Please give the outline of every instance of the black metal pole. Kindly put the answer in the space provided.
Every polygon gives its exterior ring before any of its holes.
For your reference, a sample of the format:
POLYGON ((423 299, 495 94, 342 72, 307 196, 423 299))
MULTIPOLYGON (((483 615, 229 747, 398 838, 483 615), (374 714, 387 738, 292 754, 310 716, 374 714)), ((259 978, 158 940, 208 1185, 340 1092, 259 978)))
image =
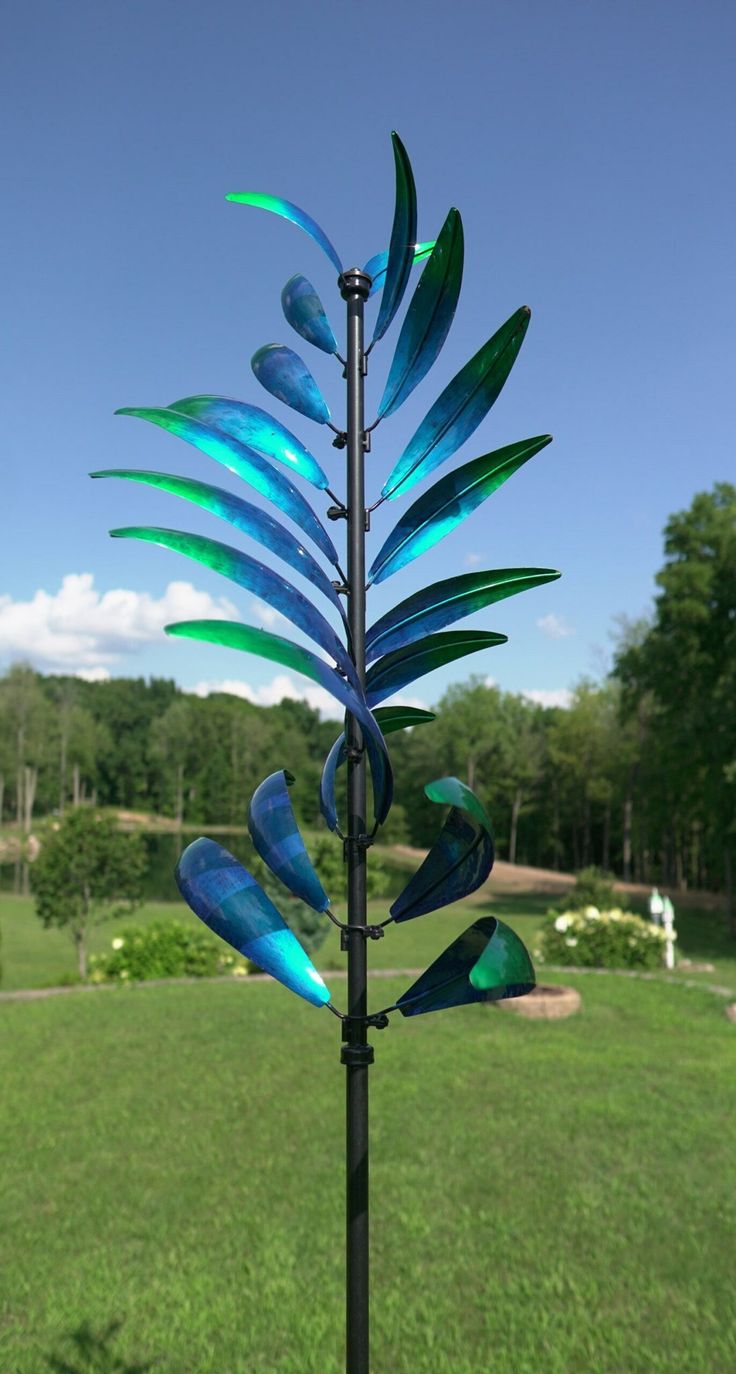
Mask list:
MULTIPOLYGON (((346 1022, 341 1057, 346 1067, 346 1370, 347 1374, 369 1374, 369 1193, 368 1068, 374 1057, 362 1020, 346 1022)), ((348 616, 351 638, 351 653, 362 686, 365 675, 365 602, 364 385, 365 363, 363 332, 364 304, 370 288, 370 277, 355 267, 340 277, 340 291, 347 304, 347 504, 348 548, 347 552, 348 616)), ((366 764, 360 723, 348 716, 348 827, 346 845, 348 877, 348 926, 363 929, 347 932, 348 1016, 365 1018, 367 1011, 366 867, 366 764)))

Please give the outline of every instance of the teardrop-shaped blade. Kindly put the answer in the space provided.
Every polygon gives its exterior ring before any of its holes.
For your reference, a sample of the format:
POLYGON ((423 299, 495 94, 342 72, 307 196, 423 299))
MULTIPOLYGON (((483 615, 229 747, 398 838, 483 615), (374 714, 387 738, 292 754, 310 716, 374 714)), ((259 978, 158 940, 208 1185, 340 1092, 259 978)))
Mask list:
POLYGON ((518 442, 482 456, 456 469, 437 482, 406 511, 389 535, 374 561, 368 579, 369 583, 381 582, 437 543, 448 534, 494 492, 529 459, 552 441, 552 435, 544 435, 518 442))
POLYGON ((442 349, 454 317, 462 280, 464 249, 463 227, 459 211, 451 209, 413 295, 402 327, 378 412, 379 419, 389 415, 404 402, 429 371, 442 349))
POLYGON ((451 807, 442 829, 422 864, 390 908, 391 917, 398 923, 441 908, 461 899, 473 892, 485 882, 493 868, 494 850, 490 820, 476 795, 457 778, 447 777, 424 786, 425 795, 433 802, 451 807))
POLYGON ((229 545, 193 533, 156 527, 133 526, 110 531, 111 537, 136 539, 156 544, 182 554, 215 571, 261 598, 288 619, 328 653, 343 670, 355 687, 358 681, 353 664, 346 650, 327 620, 292 584, 257 560, 229 545))
POLYGON ((526 948, 512 929, 493 917, 484 917, 476 922, 448 947, 430 967, 399 999, 397 1007, 405 1017, 477 1002, 493 1001, 525 995, 535 987, 535 972, 526 948))
POLYGON ((245 192, 243 193, 230 193, 225 196, 227 201, 263 209, 289 220, 306 232, 328 257, 340 275, 343 270, 341 262, 330 240, 315 220, 299 207, 291 202, 282 198, 262 193, 245 192))
POLYGON ((394 467, 382 488, 383 498, 390 499, 402 494, 456 451, 477 427, 495 402, 510 372, 526 333, 531 313, 526 305, 516 312, 491 338, 451 381, 427 414, 394 467))
POLYGON ((115 413, 144 419, 183 439, 236 474, 273 502, 280 511, 294 521, 310 538, 331 563, 339 567, 339 560, 334 544, 309 504, 289 479, 252 448, 220 430, 190 416, 167 408, 127 408, 118 409, 115 413))
MULTIPOLYGON (((384 287, 388 260, 388 251, 383 251, 370 258, 363 269, 364 273, 372 278, 372 282, 369 292, 369 296, 373 295, 384 287)), ((437 241, 426 241, 413 246, 413 265, 423 262, 429 257, 437 241)))
MULTIPOLYGON (((335 741, 326 758, 321 775, 320 788, 320 811, 330 830, 334 831, 337 827, 338 822, 336 796, 336 775, 347 756, 347 741, 343 732, 335 741)), ((416 708, 397 706, 384 708, 374 712, 374 717, 384 735, 403 729, 430 722, 436 719, 434 713, 416 708)))
POLYGON ((410 162, 404 146, 396 131, 391 134, 394 155, 396 180, 395 207, 385 280, 378 316, 372 342, 376 343, 384 334, 390 325, 401 303, 409 277, 414 257, 417 221, 417 207, 415 183, 410 162))
POLYGON ((255 790, 250 800, 247 821, 254 847, 267 866, 285 885, 290 891, 318 912, 326 911, 330 901, 310 860, 296 821, 288 790, 295 778, 287 770, 279 770, 266 778, 255 790))
POLYGON ((282 308, 286 320, 299 335, 325 353, 332 355, 336 353, 338 345, 321 301, 312 283, 301 274, 294 274, 285 285, 281 293, 282 308))
POLYGON ((285 345, 269 344, 257 349, 251 360, 251 366, 255 376, 265 389, 285 404, 320 424, 326 424, 330 418, 330 412, 313 376, 299 355, 285 345))
POLYGON ((282 525, 261 509, 225 490, 216 486, 191 479, 153 471, 114 469, 90 473, 93 478, 115 477, 142 483, 189 501, 245 533, 280 558, 320 590, 345 620, 344 609, 331 581, 306 548, 282 525))
POLYGON ((247 445, 253 449, 284 464, 320 490, 326 490, 330 484, 327 475, 314 457, 287 427, 259 407, 231 398, 208 395, 197 395, 176 400, 168 409, 189 415, 247 445))
POLYGON ((521 592, 559 578, 560 574, 557 570, 538 568, 510 568, 474 572, 441 581, 421 590, 396 606, 372 626, 366 638, 366 657, 368 661, 414 642, 428 632, 437 630, 484 607, 521 592))
POLYGON ((166 634, 220 645, 240 651, 252 653, 302 673, 318 683, 358 719, 364 731, 373 779, 375 820, 382 825, 390 810, 393 793, 393 777, 383 735, 364 699, 337 672, 311 652, 283 637, 236 622, 220 620, 191 620, 164 626, 166 634))
POLYGON ((373 664, 366 675, 366 694, 371 707, 440 666, 471 653, 509 642, 506 635, 483 631, 461 630, 428 636, 382 657, 373 664))
POLYGON ((273 904, 254 878, 229 851, 210 839, 200 837, 185 849, 176 867, 176 881, 182 896, 193 911, 213 932, 296 994, 315 1006, 322 1006, 330 1001, 330 993, 310 959, 273 904))

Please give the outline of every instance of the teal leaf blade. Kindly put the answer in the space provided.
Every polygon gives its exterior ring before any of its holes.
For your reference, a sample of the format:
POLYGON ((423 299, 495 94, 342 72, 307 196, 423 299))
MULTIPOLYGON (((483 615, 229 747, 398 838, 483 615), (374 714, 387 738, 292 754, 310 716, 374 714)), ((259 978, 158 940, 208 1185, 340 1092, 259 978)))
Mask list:
POLYGON ((528 327, 531 313, 525 305, 519 310, 492 336, 451 381, 431 408, 387 478, 381 493, 384 499, 392 499, 407 490, 455 452, 475 430, 497 399, 516 359, 528 327))
POLYGON ((482 885, 492 870, 494 859, 494 847, 490 819, 475 793, 457 778, 445 777, 426 785, 424 791, 430 801, 451 807, 442 828, 421 865, 391 906, 390 914, 397 924, 463 899, 482 885))
POLYGON ((395 209, 384 286, 372 343, 378 342, 390 325, 402 301, 414 259, 417 222, 417 207, 415 183, 410 162, 402 141, 396 133, 391 134, 395 164, 396 184, 395 209))
POLYGON ((390 415, 404 402, 429 371, 442 349, 454 317, 462 281, 464 245, 462 221, 457 209, 451 209, 415 290, 402 326, 384 391, 378 410, 378 419, 390 415))
POLYGON ((280 197, 256 192, 228 193, 225 198, 232 203, 242 204, 265 210, 290 221, 306 232, 328 257, 340 275, 343 269, 339 256, 326 234, 312 217, 295 204, 280 197))
POLYGON ((406 511, 387 538, 371 566, 368 583, 379 583, 425 552, 448 534, 533 456, 552 441, 551 434, 524 440, 484 455, 458 468, 437 482, 406 511))
MULTIPOLYGON (((370 277, 372 282, 369 292, 369 296, 373 295, 384 287, 388 260, 388 251, 383 251, 370 258, 363 269, 364 273, 370 277)), ((414 245, 413 256, 413 266, 425 260, 431 253, 435 245, 435 241, 428 241, 414 245)))
POLYGON ((368 661, 414 642, 425 634, 442 628, 488 605, 560 577, 557 570, 533 568, 514 568, 479 571, 444 580, 421 590, 397 605, 372 626, 366 638, 366 657, 368 661))
POLYGON ((258 349, 251 359, 251 367, 258 381, 268 392, 288 406, 319 424, 326 424, 330 418, 330 411, 311 372, 298 354, 286 346, 277 344, 268 344, 258 349))
POLYGON ((294 274, 285 285, 281 293, 282 310, 287 321, 300 336, 328 355, 334 355, 338 348, 337 341, 331 327, 324 308, 315 288, 307 278, 300 274, 294 274))
POLYGON ((170 408, 127 407, 119 409, 116 413, 146 420, 183 439, 239 476, 274 503, 280 511, 294 521, 335 567, 339 566, 337 551, 332 541, 312 508, 292 482, 252 448, 219 429, 170 408))
POLYGON ((431 635, 385 655, 372 664, 366 675, 366 695, 371 707, 440 666, 472 653, 491 648, 508 642, 506 635, 478 630, 461 630, 431 635))
POLYGON ((265 778, 253 792, 248 809, 247 824, 255 849, 270 871, 283 882, 290 892, 318 912, 324 912, 330 904, 330 900, 310 859, 296 819, 289 795, 289 788, 294 781, 294 775, 282 768, 265 778))
POLYGON ((314 457, 287 427, 259 407, 231 398, 209 395, 199 395, 183 398, 166 408, 189 416, 220 431, 264 455, 282 463, 319 489, 326 490, 330 484, 327 475, 314 457))

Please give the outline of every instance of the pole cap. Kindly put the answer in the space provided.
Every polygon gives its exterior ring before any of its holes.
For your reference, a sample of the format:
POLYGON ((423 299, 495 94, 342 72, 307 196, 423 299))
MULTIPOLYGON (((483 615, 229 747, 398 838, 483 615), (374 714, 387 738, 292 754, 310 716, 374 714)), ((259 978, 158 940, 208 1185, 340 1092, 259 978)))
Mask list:
POLYGON ((344 271, 338 278, 338 284, 342 297, 346 300, 355 294, 364 300, 368 298, 373 279, 360 268, 354 267, 344 271))

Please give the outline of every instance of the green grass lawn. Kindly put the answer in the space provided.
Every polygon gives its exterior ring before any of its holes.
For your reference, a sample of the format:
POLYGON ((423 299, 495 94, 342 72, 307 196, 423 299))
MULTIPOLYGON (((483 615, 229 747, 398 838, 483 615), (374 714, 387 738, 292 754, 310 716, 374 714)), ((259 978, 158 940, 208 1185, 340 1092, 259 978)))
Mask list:
MULTIPOLYGON (((583 992, 583 1012, 565 1023, 526 1022, 494 1008, 474 1007, 403 1021, 373 1035, 377 1060, 371 1075, 374 1374, 734 1374, 736 1354, 731 1254, 736 1216, 734 1118, 736 1035, 713 994, 659 983, 566 976, 583 992)), ((15 1374, 151 1369, 163 1374, 338 1374, 342 1368, 343 1084, 336 1022, 274 985, 218 984, 139 988, 0 1006, 0 1147, 3 1162, 0 1219, 0 1369, 15 1374)), ((385 980, 379 990, 388 1002, 402 990, 402 980, 385 980)))

